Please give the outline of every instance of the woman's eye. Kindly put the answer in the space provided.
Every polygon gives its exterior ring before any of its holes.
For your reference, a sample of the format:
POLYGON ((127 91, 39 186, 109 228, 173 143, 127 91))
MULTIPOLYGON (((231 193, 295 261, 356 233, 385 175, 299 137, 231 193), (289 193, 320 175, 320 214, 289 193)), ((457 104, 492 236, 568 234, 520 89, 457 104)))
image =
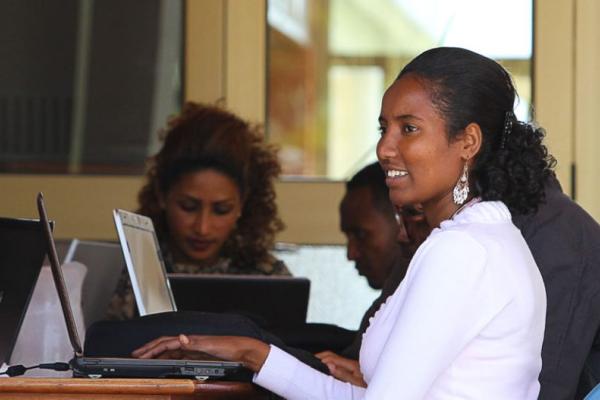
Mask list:
POLYGON ((381 136, 382 135, 385 133, 386 129, 386 127, 379 125, 381 126, 377 126, 379 127, 377 128, 381 136))
POLYGON ((183 211, 188 212, 195 212, 197 208, 197 204, 193 203, 183 202, 178 204, 180 205, 179 206, 183 211))
POLYGON ((407 124, 403 126, 403 132, 408 134, 413 133, 417 131, 417 128, 413 125, 407 124))
POLYGON ((231 205, 227 204, 215 204, 213 208, 215 214, 220 215, 225 215, 231 212, 233 208, 231 205))

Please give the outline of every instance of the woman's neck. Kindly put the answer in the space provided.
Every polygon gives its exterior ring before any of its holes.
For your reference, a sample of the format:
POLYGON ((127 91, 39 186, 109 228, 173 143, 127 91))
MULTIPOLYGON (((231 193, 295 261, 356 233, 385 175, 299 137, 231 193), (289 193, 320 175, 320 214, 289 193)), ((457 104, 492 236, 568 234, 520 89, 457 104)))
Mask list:
POLYGON ((425 216, 428 223, 431 228, 439 227, 442 221, 451 219, 465 208, 472 204, 474 198, 470 197, 461 205, 457 205, 452 201, 438 202, 434 204, 423 206, 425 216))

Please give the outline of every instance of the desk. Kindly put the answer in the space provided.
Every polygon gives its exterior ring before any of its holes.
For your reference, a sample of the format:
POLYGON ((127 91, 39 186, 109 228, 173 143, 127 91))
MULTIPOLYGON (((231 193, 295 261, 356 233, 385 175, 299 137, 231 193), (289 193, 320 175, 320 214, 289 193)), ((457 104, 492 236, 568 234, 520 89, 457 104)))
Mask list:
POLYGON ((264 400, 271 398, 269 393, 251 383, 235 382, 201 382, 183 379, 98 379, 76 378, 0 378, 0 399, 20 399, 41 400, 76 399, 131 400, 135 399, 154 400, 231 400, 235 399, 264 400))

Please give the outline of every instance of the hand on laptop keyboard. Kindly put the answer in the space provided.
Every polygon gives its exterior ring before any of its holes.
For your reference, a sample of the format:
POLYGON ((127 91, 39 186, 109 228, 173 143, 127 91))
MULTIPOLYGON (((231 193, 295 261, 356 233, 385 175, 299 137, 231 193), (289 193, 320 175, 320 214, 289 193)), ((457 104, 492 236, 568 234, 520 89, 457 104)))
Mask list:
POLYGON ((201 354, 209 354, 222 360, 243 362, 244 366, 256 372, 259 371, 267 357, 270 349, 269 345, 259 340, 247 337, 233 336, 215 336, 183 335, 178 336, 164 337, 153 340, 140 348, 133 351, 132 356, 138 358, 162 358, 169 357, 173 354, 178 355, 195 353, 196 355, 201 354))

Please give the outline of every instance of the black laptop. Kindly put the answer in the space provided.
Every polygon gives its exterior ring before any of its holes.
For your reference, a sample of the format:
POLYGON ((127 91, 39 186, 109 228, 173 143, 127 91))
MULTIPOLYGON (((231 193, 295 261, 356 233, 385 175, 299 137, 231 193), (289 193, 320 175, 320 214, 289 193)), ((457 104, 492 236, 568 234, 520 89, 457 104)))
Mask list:
POLYGON ((48 249, 48 255, 54 280, 56 285, 68 332, 70 341, 74 351, 74 356, 70 363, 74 376, 95 378, 106 377, 167 378, 193 378, 201 380, 212 379, 226 380, 231 379, 247 379, 251 376, 241 363, 223 361, 141 359, 125 358, 84 357, 82 347, 77 332, 64 281, 46 211, 42 194, 40 193, 37 198, 37 203, 41 222, 43 226, 48 249))
POLYGON ((304 325, 306 320, 310 288, 310 282, 307 278, 283 276, 231 275, 169 274, 168 277, 178 310, 187 311, 199 311, 233 313, 244 315, 259 323, 259 325, 269 327, 291 327, 304 325))
POLYGON ((42 226, 38 220, 0 218, 0 365, 4 363, 8 364, 35 285, 38 278, 46 251, 46 242, 42 226))

